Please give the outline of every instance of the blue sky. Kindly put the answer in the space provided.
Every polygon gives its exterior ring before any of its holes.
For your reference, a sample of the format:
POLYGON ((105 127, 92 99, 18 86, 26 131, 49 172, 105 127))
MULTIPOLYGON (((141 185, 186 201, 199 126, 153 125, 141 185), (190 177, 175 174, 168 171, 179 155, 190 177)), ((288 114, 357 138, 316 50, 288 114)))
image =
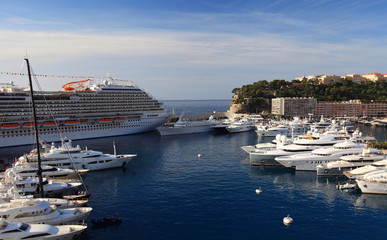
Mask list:
MULTIPOLYGON (((386 73, 387 39, 387 25, 387 1, 309 0, 247 0, 243 1, 229 0, 193 0, 91 1, 1 1, 0 22, 0 72, 24 72, 21 68, 26 50, 36 74, 46 74, 84 76, 104 76, 108 73, 115 78, 132 80, 158 99, 231 99, 233 88, 261 80, 285 79, 289 81, 304 75, 327 74, 344 75, 352 73, 364 73, 377 72, 386 73)), ((57 90, 70 79, 42 78, 39 81, 45 90, 57 90)), ((10 79, 0 74, 0 83, 10 79)), ((25 85, 22 79, 16 79, 18 84, 25 85)))

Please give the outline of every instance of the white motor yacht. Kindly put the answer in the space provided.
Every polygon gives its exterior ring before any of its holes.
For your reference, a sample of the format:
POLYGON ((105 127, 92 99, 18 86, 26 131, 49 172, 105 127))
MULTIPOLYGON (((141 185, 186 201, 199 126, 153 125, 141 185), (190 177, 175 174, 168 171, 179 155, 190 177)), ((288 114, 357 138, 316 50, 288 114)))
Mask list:
POLYGON ((157 128, 157 129, 161 136, 174 135, 189 134, 198 133, 209 132, 214 130, 213 126, 214 126, 220 123, 219 122, 214 120, 214 119, 213 115, 211 115, 208 120, 202 121, 191 121, 184 119, 181 116, 179 119, 176 123, 170 126, 162 126, 157 128))
POLYGON ((70 225, 54 226, 47 224, 29 224, 17 222, 7 222, 3 220, 0 223, 0 239, 8 240, 25 239, 38 240, 42 239, 47 240, 67 240, 74 239, 82 233, 87 227, 82 225, 70 225))
POLYGON ((242 146, 241 149, 250 154, 250 153, 259 151, 270 150, 274 149, 277 147, 277 143, 282 143, 280 144, 286 145, 290 144, 294 141, 293 140, 292 138, 286 138, 285 142, 283 136, 282 138, 280 134, 277 134, 274 140, 270 141, 272 142, 259 143, 255 145, 250 145, 242 146))
MULTIPOLYGON (((2 182, 0 182, 0 190, 1 198, 5 198, 13 196, 15 192, 22 195, 29 195, 38 196, 38 191, 39 180, 37 177, 33 178, 34 177, 23 178, 18 175, 12 171, 9 171, 2 182)), ((42 180, 44 195, 47 197, 56 197, 64 195, 72 194, 80 189, 83 185, 80 181, 66 182, 58 182, 50 180, 43 178, 42 180)))
POLYGON ((317 133, 313 133, 309 135, 305 135, 299 136, 292 141, 292 145, 288 140, 285 145, 284 138, 285 136, 281 137, 278 141, 282 142, 282 143, 272 148, 257 149, 254 151, 249 152, 251 165, 270 166, 283 166, 274 159, 282 156, 286 156, 308 152, 321 147, 331 146, 337 143, 343 142, 347 138, 350 136, 344 136, 335 132, 327 132, 323 134, 317 133))
POLYGON ((267 128, 265 127, 260 127, 260 128, 256 130, 257 134, 263 137, 274 137, 278 134, 282 135, 289 136, 289 127, 284 125, 278 125, 276 126, 267 128))
POLYGON ((254 166, 280 166, 282 165, 274 160, 277 156, 282 156, 295 153, 291 150, 287 151, 287 147, 290 145, 291 141, 289 141, 285 135, 279 136, 281 135, 277 135, 276 138, 276 145, 273 147, 269 147, 272 145, 268 145, 267 147, 256 148, 252 151, 248 152, 251 165, 254 166))
MULTIPOLYGON (((43 150, 41 153, 41 161, 42 165, 46 165, 51 166, 64 168, 79 169, 87 169, 90 171, 100 170, 112 168, 123 167, 132 159, 138 155, 134 154, 119 155, 115 154, 105 154, 101 152, 86 149, 82 150, 79 145, 73 148, 71 140, 67 141, 67 142, 63 140, 61 147, 56 147, 54 143, 52 143, 51 147, 47 146, 44 142, 43 146, 43 150)), ((29 154, 25 154, 18 159, 21 161, 28 161, 32 166, 32 163, 37 163, 37 159, 36 150, 32 150, 29 154)))
POLYGON ((378 171, 372 172, 356 178, 356 182, 362 193, 379 194, 387 194, 387 170, 382 170, 378 171))
POLYGON ((344 171, 344 175, 347 177, 351 179, 355 179, 368 173, 376 171, 385 170, 387 169, 387 159, 383 159, 385 160, 378 161, 368 165, 361 167, 348 171, 344 171))
POLYGON ((296 170, 316 171, 316 166, 320 164, 339 160, 341 156, 361 153, 365 144, 360 143, 356 143, 350 140, 345 140, 344 142, 336 144, 329 148, 319 148, 312 151, 311 153, 297 154, 275 158, 275 160, 281 164, 286 167, 293 168, 296 170))
POLYGON ((233 122, 225 128, 230 133, 234 133, 250 131, 255 129, 255 127, 254 123, 250 122, 248 118, 246 117, 244 117, 238 121, 233 122))
POLYGON ((343 171, 349 171, 381 160, 386 159, 382 151, 377 149, 372 149, 365 147, 362 153, 358 154, 342 156, 339 161, 335 161, 322 164, 318 165, 316 170, 318 176, 334 176, 343 175, 343 171))
POLYGON ((56 225, 62 224, 77 223, 86 220, 90 213, 93 208, 87 207, 70 208, 62 209, 58 209, 46 201, 34 201, 33 199, 23 198, 16 198, 7 203, 0 203, 0 216, 7 221, 10 222, 37 223, 42 223, 56 225))
MULTIPOLYGON (((80 175, 85 175, 88 171, 87 169, 73 170, 74 169, 58 168, 56 167, 43 165, 41 166, 42 172, 42 176, 46 178, 59 179, 78 179, 80 175)), ((3 178, 11 171, 15 172, 18 175, 24 178, 31 177, 37 177, 38 168, 36 163, 31 164, 25 161, 25 159, 21 159, 15 162, 13 167, 9 168, 4 172, 0 174, 0 178, 3 178)))

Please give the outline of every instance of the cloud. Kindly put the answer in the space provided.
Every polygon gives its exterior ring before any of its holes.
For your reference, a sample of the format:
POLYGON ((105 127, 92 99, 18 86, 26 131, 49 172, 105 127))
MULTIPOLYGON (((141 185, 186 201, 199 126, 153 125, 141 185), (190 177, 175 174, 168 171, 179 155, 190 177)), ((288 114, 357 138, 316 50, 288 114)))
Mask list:
MULTIPOLYGON (((120 31, 103 34, 90 29, 83 32, 64 32, 22 31, 0 30, 0 61, 1 71, 12 71, 22 59, 26 49, 33 60, 33 66, 39 65, 38 74, 53 74, 105 76, 106 72, 111 72, 113 76, 126 79, 130 78, 157 96, 164 99, 183 98, 195 99, 194 89, 206 88, 213 89, 212 98, 227 98, 233 88, 262 79, 270 80, 278 78, 289 80, 305 74, 342 74, 380 71, 387 50, 383 47, 386 39, 353 39, 344 43, 331 43, 323 41, 303 41, 303 37, 288 34, 260 33, 247 35, 232 33, 189 32, 168 30, 120 31), (171 85, 181 90, 171 94, 171 85)), ((52 91, 66 82, 47 82, 46 86, 52 91)))
POLYGON ((4 20, 4 24, 17 25, 26 27, 26 25, 37 26, 37 25, 41 26, 45 26, 49 25, 54 26, 59 26, 61 25, 66 26, 71 26, 72 24, 64 22, 53 21, 39 20, 32 19, 28 18, 16 17, 9 17, 11 18, 7 18, 4 20))

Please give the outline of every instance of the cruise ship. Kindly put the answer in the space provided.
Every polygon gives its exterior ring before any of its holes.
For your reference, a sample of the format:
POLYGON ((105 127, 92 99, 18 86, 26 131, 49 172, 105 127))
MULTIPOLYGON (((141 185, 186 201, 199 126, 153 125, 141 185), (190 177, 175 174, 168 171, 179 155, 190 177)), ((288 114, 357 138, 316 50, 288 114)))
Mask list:
MULTIPOLYGON (((91 79, 67 83, 62 86, 63 91, 46 91, 34 93, 34 98, 40 142, 52 142, 59 141, 64 138, 75 140, 133 134, 154 130, 166 122, 169 116, 161 103, 146 92, 128 81, 109 78, 99 83, 91 79)), ((30 93, 26 89, 17 86, 12 83, 6 84, 0 84, 0 147, 4 147, 34 144, 34 127, 30 93)))

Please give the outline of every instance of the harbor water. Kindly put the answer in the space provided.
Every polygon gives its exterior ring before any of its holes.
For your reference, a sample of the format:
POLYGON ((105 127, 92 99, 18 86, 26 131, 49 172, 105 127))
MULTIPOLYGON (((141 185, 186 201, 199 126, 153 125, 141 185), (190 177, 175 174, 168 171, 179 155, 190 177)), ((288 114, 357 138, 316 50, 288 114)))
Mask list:
MULTIPOLYGON (((384 239, 387 234, 387 195, 367 195, 356 192, 339 191, 335 186, 341 179, 317 177, 315 172, 297 172, 283 168, 263 168, 250 166, 248 156, 240 147, 266 141, 272 139, 259 139, 255 132, 218 135, 211 133, 162 137, 155 131, 142 134, 77 141, 73 141, 82 147, 105 152, 113 153, 113 141, 115 141, 117 153, 135 153, 139 155, 124 168, 88 173, 85 177, 85 183, 91 195, 88 206, 94 207, 89 219, 111 217, 117 213, 123 220, 120 225, 101 228, 93 228, 91 223, 81 239, 265 239, 384 239), (294 219, 294 223, 288 226, 283 225, 282 219, 289 214, 294 219), (263 192, 258 194, 254 191, 260 186, 263 192)), ((192 114, 214 111, 227 111, 230 101, 166 101, 167 110, 174 108, 176 115, 181 113, 192 114), (211 104, 215 104, 217 109, 207 109, 211 104)), ((367 134, 371 133, 379 140, 385 141, 387 132, 386 128, 361 126, 361 130, 367 134)), ((3 156, 11 159, 31 150, 30 146, 7 148, 3 156)))

